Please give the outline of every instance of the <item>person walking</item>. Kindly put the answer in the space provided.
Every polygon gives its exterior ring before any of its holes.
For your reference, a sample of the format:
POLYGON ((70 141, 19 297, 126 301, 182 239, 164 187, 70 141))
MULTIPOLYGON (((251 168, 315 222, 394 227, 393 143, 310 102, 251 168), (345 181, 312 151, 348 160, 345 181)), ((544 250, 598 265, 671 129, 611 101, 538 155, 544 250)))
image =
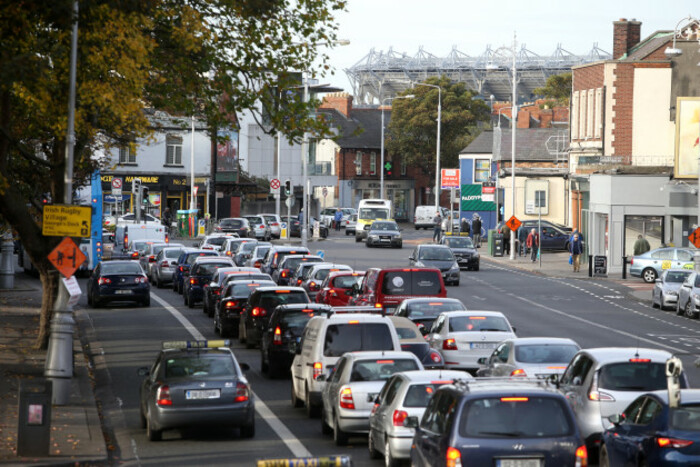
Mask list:
POLYGON ((537 254, 539 249, 540 243, 540 239, 538 234, 535 228, 532 228, 526 240, 527 247, 530 249, 531 256, 531 262, 535 262, 537 258, 537 254))
POLYGON ((435 243, 439 243, 441 238, 442 218, 439 212, 435 212, 437 213, 433 219, 434 229, 433 240, 435 243))
POLYGON ((510 241, 512 232, 511 231, 509 227, 505 224, 503 224, 501 228, 501 232, 503 236, 503 242, 504 254, 509 256, 510 252, 510 241))
POLYGON ((519 244, 518 253, 519 257, 527 254, 527 246, 526 241, 527 243, 528 232, 527 228, 521 225, 517 231, 517 236, 519 244))
POLYGON ((573 266, 573 272, 580 272, 580 257, 583 252, 583 243, 580 238, 578 233, 573 235, 572 239, 569 244, 569 249, 571 257, 571 263, 573 266))
POLYGON ((637 256, 647 252, 651 249, 648 241, 640 234, 635 242, 633 249, 633 256, 637 256))
POLYGON ((473 237, 473 242, 476 248, 479 248, 481 243, 481 229, 482 223, 479 215, 475 213, 471 228, 473 237))
POLYGON ((339 207, 335 212, 334 217, 334 224, 336 232, 341 230, 342 215, 342 212, 339 207))
POLYGON ((445 236, 446 232, 450 230, 451 217, 452 216, 448 215, 442 220, 441 227, 441 238, 445 236))
POLYGON ((460 235, 464 235, 469 236, 470 234, 470 225, 466 218, 462 218, 460 228, 460 235))

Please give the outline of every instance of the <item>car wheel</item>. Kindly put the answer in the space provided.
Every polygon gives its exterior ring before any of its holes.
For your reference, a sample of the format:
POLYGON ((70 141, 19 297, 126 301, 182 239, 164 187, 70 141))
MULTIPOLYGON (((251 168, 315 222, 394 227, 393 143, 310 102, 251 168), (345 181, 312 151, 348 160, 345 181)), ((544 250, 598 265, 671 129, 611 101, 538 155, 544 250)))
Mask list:
POLYGON ((397 246, 398 249, 402 249, 402 242, 399 242, 397 246))
POLYGON ((418 226, 415 226, 415 229, 416 231, 420 229, 419 228, 418 226))
POLYGON ((99 298, 93 296, 92 303, 92 307, 95 308, 100 308, 101 304, 99 298))
POLYGON ((303 405, 303 401, 297 397, 295 390, 293 380, 291 383, 291 402, 293 407, 295 408, 299 408, 303 405))
POLYGON ((454 284, 451 285, 455 286, 459 286, 460 285, 460 281, 459 280, 452 283, 454 284))
POLYGON ((360 237, 356 235, 355 240, 356 244, 358 242, 361 242, 361 237, 360 237))
POLYGON ((479 266, 477 263, 477 267, 476 265, 473 270, 475 271, 479 271, 479 266))
POLYGON ((348 442, 349 435, 340 429, 338 420, 336 415, 334 418, 334 440, 337 446, 347 446, 348 442))
POLYGON ((387 438, 385 442, 384 456, 385 462, 385 466, 388 467, 398 467, 399 463, 399 461, 392 456, 390 445, 388 438, 387 438))
POLYGON ((247 338, 247 328, 245 329, 246 341, 246 347, 247 349, 251 349, 255 347, 255 343, 251 341, 251 340, 247 338))
POLYGON ((697 318, 697 314, 691 309, 693 308, 691 303, 692 301, 693 300, 689 299, 685 307, 685 316, 688 318, 692 319, 696 319, 697 318))
POLYGON ((88 306, 92 307, 93 305, 93 303, 92 294, 88 292, 87 298, 88 306))
POLYGON ((219 316, 218 313, 215 313, 214 320, 214 332, 220 336, 223 337, 222 334, 223 334, 221 329, 218 317, 219 316))
POLYGON ((143 300, 142 305, 145 307, 150 307, 151 299, 150 300, 150 295, 149 295, 143 300))
POLYGON ((193 298, 189 292, 188 291, 188 296, 187 303, 189 308, 194 308, 195 306, 195 302, 193 298))
POLYGON ((308 418, 314 418, 319 416, 320 408, 311 404, 310 397, 310 392, 307 386, 306 390, 305 401, 306 409, 308 418))
POLYGON ((366 243, 366 247, 369 248, 372 246, 369 240, 367 240, 366 243))
POLYGON ((246 337, 244 334, 245 327, 244 327, 242 323, 240 324, 239 325, 239 342, 242 343, 246 343, 246 337))
POLYGON ((676 305, 676 315, 681 316, 683 313, 683 307, 681 307, 680 303, 680 299, 679 299, 676 305))
POLYGON ((147 424, 146 428, 147 432, 147 436, 150 441, 160 441, 162 438, 162 430, 155 430, 151 422, 150 409, 148 414, 146 422, 147 424))
POLYGON ((253 438, 255 435, 255 427, 254 420, 251 424, 243 426, 240 429, 240 434, 242 438, 253 438))
POLYGON ((322 434, 326 435, 330 435, 332 433, 333 429, 327 422, 326 420, 326 416, 325 409, 322 409, 321 418, 321 430, 322 434))
POLYGON ((643 280, 647 283, 654 283, 657 277, 657 273, 655 269, 651 268, 647 268, 642 271, 642 276, 643 280))
POLYGON ((155 278, 155 282, 156 286, 158 289, 163 288, 163 283, 161 280, 159 275, 156 275, 155 278))
POLYGON ((188 305, 188 294, 185 292, 183 292, 182 295, 183 295, 183 299, 184 305, 188 305))
POLYGON ((603 444, 600 448, 599 461, 599 467, 610 467, 609 457, 608 454, 606 445, 603 444))
POLYGON ((381 456, 381 452, 379 452, 376 448, 375 443, 373 440, 373 436, 371 428, 368 437, 368 445, 369 457, 372 459, 379 459, 381 456))

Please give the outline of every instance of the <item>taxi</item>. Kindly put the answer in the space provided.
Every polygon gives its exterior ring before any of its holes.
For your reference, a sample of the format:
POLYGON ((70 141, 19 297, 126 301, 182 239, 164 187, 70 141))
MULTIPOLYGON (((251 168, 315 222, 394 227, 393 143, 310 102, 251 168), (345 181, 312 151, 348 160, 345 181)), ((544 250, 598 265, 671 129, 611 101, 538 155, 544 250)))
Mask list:
POLYGON ((162 343, 162 348, 152 366, 139 368, 137 374, 145 378, 140 387, 140 416, 142 427, 146 428, 148 439, 152 441, 160 441, 164 430, 196 426, 221 426, 238 427, 242 438, 252 438, 255 434, 255 414, 253 394, 250 385, 242 371, 250 368, 246 363, 239 364, 229 347, 229 340, 200 341, 167 341, 162 343))

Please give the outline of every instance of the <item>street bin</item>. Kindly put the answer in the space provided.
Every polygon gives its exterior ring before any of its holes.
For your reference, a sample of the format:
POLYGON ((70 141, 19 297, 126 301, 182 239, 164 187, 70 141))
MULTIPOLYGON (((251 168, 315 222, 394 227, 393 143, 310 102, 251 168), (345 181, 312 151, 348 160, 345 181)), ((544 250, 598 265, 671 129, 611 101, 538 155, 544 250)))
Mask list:
POLYGON ((17 440, 17 455, 23 457, 47 457, 50 450, 52 381, 43 379, 21 379, 19 390, 19 410, 17 440))
POLYGON ((74 370, 73 365, 73 329, 75 322, 71 314, 57 311, 51 320, 49 345, 44 372, 44 376, 53 382, 53 394, 52 403, 56 405, 63 405, 67 404, 70 396, 70 388, 74 370))
POLYGON ((493 236, 493 256, 497 256, 502 257, 504 253, 504 235, 500 233, 495 233, 493 236))
POLYGON ((188 210, 177 210, 176 213, 177 228, 179 237, 183 238, 188 236, 187 227, 187 222, 188 210))

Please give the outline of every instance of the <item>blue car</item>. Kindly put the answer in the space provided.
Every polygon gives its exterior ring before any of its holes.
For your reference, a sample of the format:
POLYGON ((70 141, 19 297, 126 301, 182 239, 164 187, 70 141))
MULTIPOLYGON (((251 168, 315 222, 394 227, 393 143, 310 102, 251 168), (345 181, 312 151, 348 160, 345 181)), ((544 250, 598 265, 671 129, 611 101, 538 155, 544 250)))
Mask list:
POLYGON ((700 465, 700 389, 682 389, 680 405, 676 408, 670 408, 668 402, 668 391, 664 390, 648 393, 640 396, 626 408, 621 415, 612 415, 609 419, 614 425, 603 433, 603 440, 600 452, 600 467, 619 466, 695 466, 700 465))
POLYGON ((204 256, 197 259, 192 265, 189 271, 184 274, 183 287, 183 294, 184 304, 190 308, 194 308, 195 304, 204 299, 204 289, 209 286, 213 275, 217 269, 225 267, 234 267, 233 261, 228 257, 210 257, 204 256))
POLYGON ((196 259, 203 256, 219 256, 217 252, 213 250, 197 249, 185 249, 179 256, 173 277, 173 290, 181 294, 183 293, 183 278, 185 273, 189 273, 190 268, 196 259))
POLYGON ((664 270, 673 269, 693 269, 694 265, 694 254, 696 250, 689 248, 667 247, 652 250, 642 254, 633 257, 630 262, 630 267, 629 271, 631 276, 640 277, 647 283, 654 283, 664 270))

